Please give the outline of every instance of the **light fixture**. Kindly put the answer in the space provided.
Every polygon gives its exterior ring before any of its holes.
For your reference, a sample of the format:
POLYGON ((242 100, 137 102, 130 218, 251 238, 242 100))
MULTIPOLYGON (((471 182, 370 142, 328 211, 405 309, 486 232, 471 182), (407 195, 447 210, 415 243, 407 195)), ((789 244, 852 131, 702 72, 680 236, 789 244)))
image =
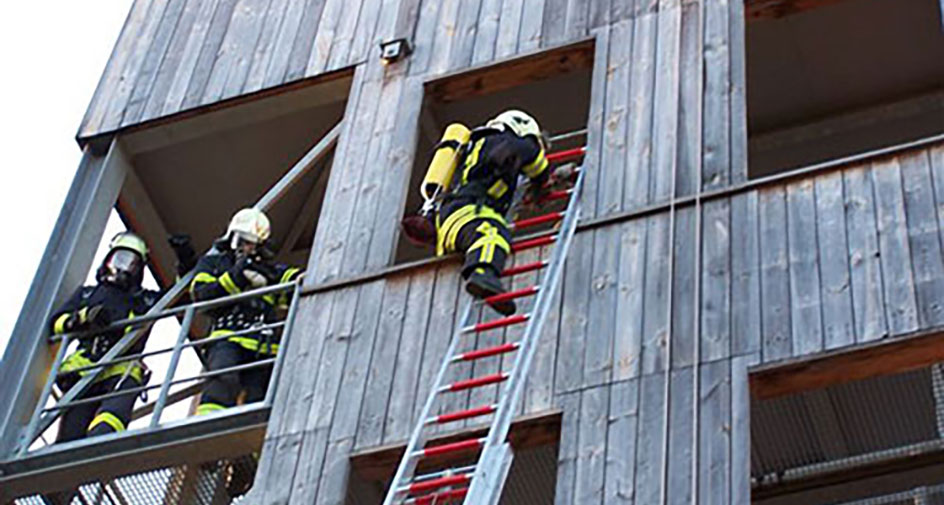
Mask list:
POLYGON ((407 56, 413 52, 413 47, 410 41, 404 37, 380 43, 381 53, 381 58, 385 64, 393 63, 407 56))

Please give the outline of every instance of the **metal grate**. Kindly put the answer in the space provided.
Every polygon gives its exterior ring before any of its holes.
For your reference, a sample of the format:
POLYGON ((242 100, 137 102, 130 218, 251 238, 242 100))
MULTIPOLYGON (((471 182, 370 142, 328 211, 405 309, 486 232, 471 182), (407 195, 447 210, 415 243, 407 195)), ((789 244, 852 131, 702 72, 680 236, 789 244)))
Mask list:
POLYGON ((923 486, 902 492, 880 496, 877 496, 855 501, 839 503, 834 505, 940 505, 944 505, 944 484, 933 486, 923 486))
POLYGON ((210 460, 206 462, 150 469, 99 481, 84 483, 75 489, 20 497, 14 500, 15 505, 220 505, 247 503, 244 499, 253 482, 257 465, 257 457, 252 453, 233 459, 210 460))

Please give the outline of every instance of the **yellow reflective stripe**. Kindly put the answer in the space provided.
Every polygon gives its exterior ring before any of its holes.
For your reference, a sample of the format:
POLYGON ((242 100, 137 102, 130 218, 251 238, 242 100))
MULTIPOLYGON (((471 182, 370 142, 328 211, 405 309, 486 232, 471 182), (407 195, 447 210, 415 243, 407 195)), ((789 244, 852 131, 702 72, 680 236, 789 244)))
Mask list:
POLYGON ((87 322, 87 315, 88 307, 82 307, 78 312, 79 322, 83 323, 87 322))
POLYGON ((466 159, 465 165, 462 176, 461 183, 465 185, 468 181, 469 170, 478 163, 480 152, 485 142, 484 137, 475 142, 473 149, 466 159))
POLYGON ((249 337, 237 336, 227 339, 227 341, 235 343, 248 350, 253 351, 258 351, 265 354, 277 354, 280 344, 274 343, 265 344, 256 339, 249 337))
POLYGON ((64 359, 60 368, 60 372, 67 372, 94 364, 91 360, 84 356, 84 351, 81 349, 69 355, 64 359))
POLYGON ((188 289, 192 292, 195 288, 197 283, 213 283, 218 282, 218 278, 206 272, 198 272, 195 276, 190 285, 188 289))
POLYGON ((218 278, 219 283, 228 293, 233 295, 241 293, 242 291, 235 283, 228 272, 226 272, 218 278))
POLYGON ((445 221, 440 224, 437 217, 437 255, 442 255, 447 252, 453 252, 455 249, 455 241, 460 230, 471 221, 477 218, 481 218, 492 219, 506 226, 506 222, 503 216, 490 207, 482 206, 476 210, 477 204, 469 204, 458 209, 447 217, 445 221))
POLYGON ((540 175, 547 168, 548 164, 543 148, 542 148, 534 160, 529 164, 522 168, 522 172, 528 177, 532 179, 540 175))
MULTIPOLYGON (((134 361, 115 364, 107 367, 96 377, 95 383, 116 376, 123 376, 128 367, 132 367, 128 375, 140 383, 143 379, 143 368, 134 361)), ((60 368, 60 373, 67 373, 77 369, 87 367, 96 363, 84 356, 84 350, 78 350, 65 358, 60 368)), ((80 376, 84 376, 94 371, 94 369, 89 369, 78 372, 80 376)))
POLYGON ((505 238, 500 235, 498 228, 485 221, 476 230, 483 235, 475 241, 469 248, 471 250, 481 247, 482 249, 480 253, 479 260, 490 264, 494 258, 495 245, 506 251, 506 253, 510 252, 510 247, 505 238))
POLYGON ((219 404, 213 403, 202 403, 197 407, 196 412, 197 416, 204 415, 219 411, 225 410, 227 407, 219 404))
MULTIPOLYGON (((129 325, 125 327, 124 332, 126 334, 132 331, 133 327, 129 325)), ((136 316, 133 310, 130 310, 132 311, 129 311, 128 319, 132 319, 136 316)))
POLYGON ((286 283, 292 280, 301 270, 300 268, 293 267, 289 268, 282 274, 279 284, 286 283))
POLYGON ((120 432, 126 429, 124 422, 115 415, 109 412, 101 412, 92 420, 88 427, 88 431, 92 431, 98 424, 104 423, 111 427, 114 432, 120 432))
POLYGON ((499 179, 487 190, 487 194, 496 199, 499 199, 508 190, 508 186, 503 180, 499 179))
POLYGON ((55 334, 60 334, 66 332, 64 327, 70 316, 70 313, 65 313, 58 317, 55 321, 53 330, 55 334))

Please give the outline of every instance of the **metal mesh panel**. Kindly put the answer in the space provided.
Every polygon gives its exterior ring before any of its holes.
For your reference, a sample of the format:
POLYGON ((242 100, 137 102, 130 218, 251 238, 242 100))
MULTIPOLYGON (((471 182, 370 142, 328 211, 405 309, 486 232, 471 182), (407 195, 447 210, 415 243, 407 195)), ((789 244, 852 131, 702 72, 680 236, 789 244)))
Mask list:
POLYGON ((250 454, 238 458, 216 460, 200 463, 158 468, 124 475, 99 481, 86 483, 73 490, 20 497, 13 502, 17 505, 220 505, 246 503, 244 497, 252 485, 256 470, 257 457, 250 454))
POLYGON ((925 486, 902 492, 887 495, 872 497, 866 499, 849 502, 834 505, 939 505, 944 505, 944 484, 941 485, 926 487, 925 486))

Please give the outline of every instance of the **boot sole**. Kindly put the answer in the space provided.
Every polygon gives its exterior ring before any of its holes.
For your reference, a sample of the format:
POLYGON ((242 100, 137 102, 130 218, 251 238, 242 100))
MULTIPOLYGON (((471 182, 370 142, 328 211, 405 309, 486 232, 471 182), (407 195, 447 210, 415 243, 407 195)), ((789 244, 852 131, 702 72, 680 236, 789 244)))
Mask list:
MULTIPOLYGON (((474 297, 480 299, 484 299, 501 293, 500 292, 496 292, 474 283, 466 283, 466 291, 474 297)), ((515 302, 510 300, 491 304, 489 304, 492 308, 503 315, 508 316, 514 314, 517 308, 515 302)))

